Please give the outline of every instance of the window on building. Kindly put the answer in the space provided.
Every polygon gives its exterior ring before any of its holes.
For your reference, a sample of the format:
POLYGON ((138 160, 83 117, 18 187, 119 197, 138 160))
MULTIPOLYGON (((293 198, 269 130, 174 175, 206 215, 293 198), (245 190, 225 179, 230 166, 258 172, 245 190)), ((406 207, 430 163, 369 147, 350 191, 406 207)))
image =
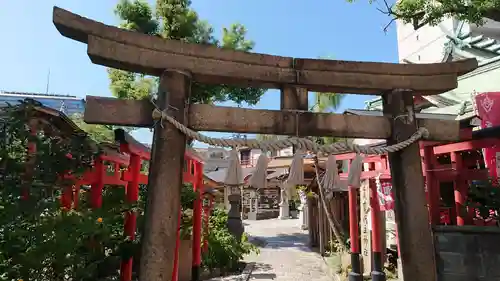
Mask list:
POLYGON ((240 153, 240 161, 242 165, 249 165, 250 163, 250 159, 251 151, 249 150, 241 150, 240 153))

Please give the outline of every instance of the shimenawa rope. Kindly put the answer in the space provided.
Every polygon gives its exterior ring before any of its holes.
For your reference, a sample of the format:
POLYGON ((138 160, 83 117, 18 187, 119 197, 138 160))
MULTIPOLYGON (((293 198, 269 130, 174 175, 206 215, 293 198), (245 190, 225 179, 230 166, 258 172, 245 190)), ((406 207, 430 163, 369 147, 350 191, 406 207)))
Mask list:
POLYGON ((411 136, 408 139, 393 145, 382 147, 377 147, 361 146, 351 143, 339 142, 329 145, 320 145, 308 139, 304 138, 292 137, 285 139, 273 141, 260 141, 253 139, 227 139, 207 137, 199 133, 188 128, 155 106, 152 115, 153 120, 161 122, 161 125, 166 120, 188 137, 193 139, 213 146, 224 147, 236 147, 243 146, 255 149, 261 149, 265 151, 276 151, 290 147, 295 145, 298 149, 310 151, 317 153, 320 152, 329 154, 336 153, 353 152, 365 154, 375 154, 379 155, 398 151, 405 148, 415 142, 422 138, 426 138, 429 134, 426 128, 421 127, 411 136))

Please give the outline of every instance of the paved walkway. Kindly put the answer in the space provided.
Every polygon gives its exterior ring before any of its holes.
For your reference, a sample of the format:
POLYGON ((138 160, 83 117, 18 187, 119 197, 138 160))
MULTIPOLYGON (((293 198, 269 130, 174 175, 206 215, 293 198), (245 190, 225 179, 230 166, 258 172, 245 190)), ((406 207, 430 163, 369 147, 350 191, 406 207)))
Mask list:
POLYGON ((308 246, 308 235, 306 231, 300 230, 298 219, 290 220, 285 220, 271 219, 273 220, 249 221, 244 221, 245 227, 245 231, 254 239, 266 245, 260 248, 260 254, 250 256, 245 259, 248 262, 255 262, 255 266, 253 271, 249 280, 254 280, 265 281, 269 280, 282 281, 306 281, 310 280, 319 281, 332 281, 327 272, 324 263, 320 255, 310 250, 308 246))

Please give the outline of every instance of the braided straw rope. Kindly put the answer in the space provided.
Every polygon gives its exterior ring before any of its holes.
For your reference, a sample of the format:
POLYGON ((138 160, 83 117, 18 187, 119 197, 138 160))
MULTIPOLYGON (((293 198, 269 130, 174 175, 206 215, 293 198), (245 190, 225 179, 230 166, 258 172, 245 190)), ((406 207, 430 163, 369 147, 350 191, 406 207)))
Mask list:
POLYGON ((161 125, 166 120, 188 137, 193 139, 213 146, 224 147, 234 147, 243 146, 255 149, 261 149, 265 151, 276 151, 290 147, 295 146, 299 149, 310 151, 317 153, 320 152, 329 154, 336 153, 355 152, 365 154, 379 155, 398 151, 403 149, 417 141, 428 136, 428 129, 421 127, 411 136, 406 140, 393 145, 382 147, 376 147, 362 146, 340 142, 329 145, 320 145, 308 139, 295 137, 291 137, 286 139, 274 141, 260 141, 253 139, 230 139, 214 138, 205 136, 188 128, 167 114, 167 113, 155 108, 152 113, 153 120, 161 122, 161 125))

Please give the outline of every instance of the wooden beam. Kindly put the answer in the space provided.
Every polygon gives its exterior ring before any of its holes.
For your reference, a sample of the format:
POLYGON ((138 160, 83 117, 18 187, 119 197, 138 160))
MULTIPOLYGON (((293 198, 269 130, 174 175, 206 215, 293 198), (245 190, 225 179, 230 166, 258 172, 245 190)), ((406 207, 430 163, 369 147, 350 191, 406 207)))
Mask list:
POLYGON ((476 69, 478 64, 476 59, 469 59, 447 63, 413 64, 384 63, 374 62, 355 62, 336 60, 294 58, 222 49, 215 46, 185 43, 177 40, 166 40, 157 36, 152 36, 119 28, 101 23, 78 15, 54 6, 53 13, 53 23, 62 35, 71 39, 87 44, 89 35, 95 36, 126 44, 157 51, 229 61, 239 62, 256 65, 273 66, 288 68, 294 67, 299 70, 308 70, 381 74, 398 75, 426 75, 457 74, 461 75, 476 69))
POLYGON ((88 41, 88 48, 87 52, 93 63, 124 70, 138 72, 158 76, 162 69, 177 68, 189 71, 193 74, 193 78, 197 81, 201 79, 206 82, 210 82, 212 77, 219 78, 224 78, 225 84, 242 85, 239 79, 251 79, 259 82, 280 84, 296 82, 296 74, 293 68, 284 68, 269 66, 253 65, 237 62, 220 60, 208 58, 201 58, 193 56, 157 51, 116 42, 98 37, 90 36, 88 41))
POLYGON ((88 37, 91 35, 130 45, 162 52, 207 58, 218 60, 238 62, 255 65, 283 67, 288 68, 293 67, 293 58, 280 56, 245 52, 219 48, 215 46, 202 44, 191 44, 176 40, 166 40, 158 36, 152 36, 138 32, 131 31, 104 24, 81 16, 60 8, 54 6, 53 13, 53 22, 59 32, 66 37, 84 43, 88 43, 88 37))
MULTIPOLYGON (((180 194, 183 182, 184 157, 186 145, 186 136, 170 124, 159 125, 155 127, 148 183, 147 203, 145 213, 145 225, 142 243, 139 280, 170 280, 172 275, 177 235, 178 217, 180 210, 180 194)), ((168 108, 169 113, 182 123, 187 121, 184 111, 190 90, 190 82, 188 77, 180 72, 166 70, 160 78, 158 106, 162 109, 168 108)))
MULTIPOLYGON (((432 232, 430 226, 423 180, 422 167, 419 144, 415 143, 402 150, 389 154, 390 167, 395 198, 395 208, 396 222, 398 230, 399 244, 403 267, 403 280, 417 280, 436 281, 436 263, 432 232)), ((412 95, 401 91, 395 91, 383 96, 383 104, 384 112, 393 118, 392 127, 392 136, 386 141, 390 145, 406 139, 414 133, 417 127, 412 95)))
POLYGON ((414 64, 402 64, 371 62, 363 62, 321 59, 305 59, 295 58, 294 63, 295 69, 302 70, 311 70, 322 71, 362 73, 397 75, 431 75, 454 74, 462 75, 471 71, 478 67, 478 63, 476 59, 467 59, 446 63, 414 64))
MULTIPOLYGON (((189 109, 189 127, 197 131, 210 131, 261 134, 292 135, 297 135, 297 119, 299 124, 298 131, 300 136, 324 136, 377 139, 385 139, 390 137, 391 127, 389 119, 382 116, 364 116, 324 113, 317 113, 307 112, 299 113, 274 110, 263 110, 216 106, 203 104, 192 104, 189 109)), ((125 100, 101 97, 87 96, 84 122, 92 124, 112 124, 122 126, 153 127, 152 112, 154 107, 150 101, 125 100)), ((418 125, 427 128, 430 134, 429 140, 446 141, 458 141, 460 136, 459 121, 428 119, 418 119, 418 125)))
POLYGON ((193 80, 211 82, 212 78, 223 79, 223 83, 239 86, 246 86, 246 80, 252 80, 266 85, 273 84, 275 88, 282 84, 295 84, 311 90, 323 89, 329 92, 350 92, 362 94, 377 94, 381 92, 396 88, 412 89, 420 93, 446 91, 456 88, 457 84, 457 74, 429 75, 395 75, 337 72, 306 70, 300 71, 290 68, 256 65, 251 65, 244 63, 170 53, 157 51, 117 42, 95 36, 89 36, 87 52, 93 63, 124 70, 143 73, 157 76, 163 69, 172 68, 177 68, 193 72, 193 80))
POLYGON ((62 35, 88 44, 88 53, 94 63, 126 70, 155 75, 160 75, 164 68, 178 68, 192 72, 196 81, 203 83, 226 84, 267 88, 280 88, 283 83, 295 84, 312 91, 369 94, 379 94, 395 88, 411 89, 420 94, 435 94, 455 88, 457 75, 465 73, 477 67, 477 61, 473 59, 462 62, 406 65, 387 63, 351 62, 328 60, 298 59, 287 57, 248 53, 195 44, 184 43, 174 40, 168 40, 135 32, 128 31, 94 21, 55 7, 53 15, 53 22, 62 35))
POLYGON ((499 144, 498 138, 485 138, 487 139, 482 139, 465 141, 457 143, 446 144, 433 147, 434 154, 444 154, 448 153, 466 151, 486 148, 493 147, 499 144))

